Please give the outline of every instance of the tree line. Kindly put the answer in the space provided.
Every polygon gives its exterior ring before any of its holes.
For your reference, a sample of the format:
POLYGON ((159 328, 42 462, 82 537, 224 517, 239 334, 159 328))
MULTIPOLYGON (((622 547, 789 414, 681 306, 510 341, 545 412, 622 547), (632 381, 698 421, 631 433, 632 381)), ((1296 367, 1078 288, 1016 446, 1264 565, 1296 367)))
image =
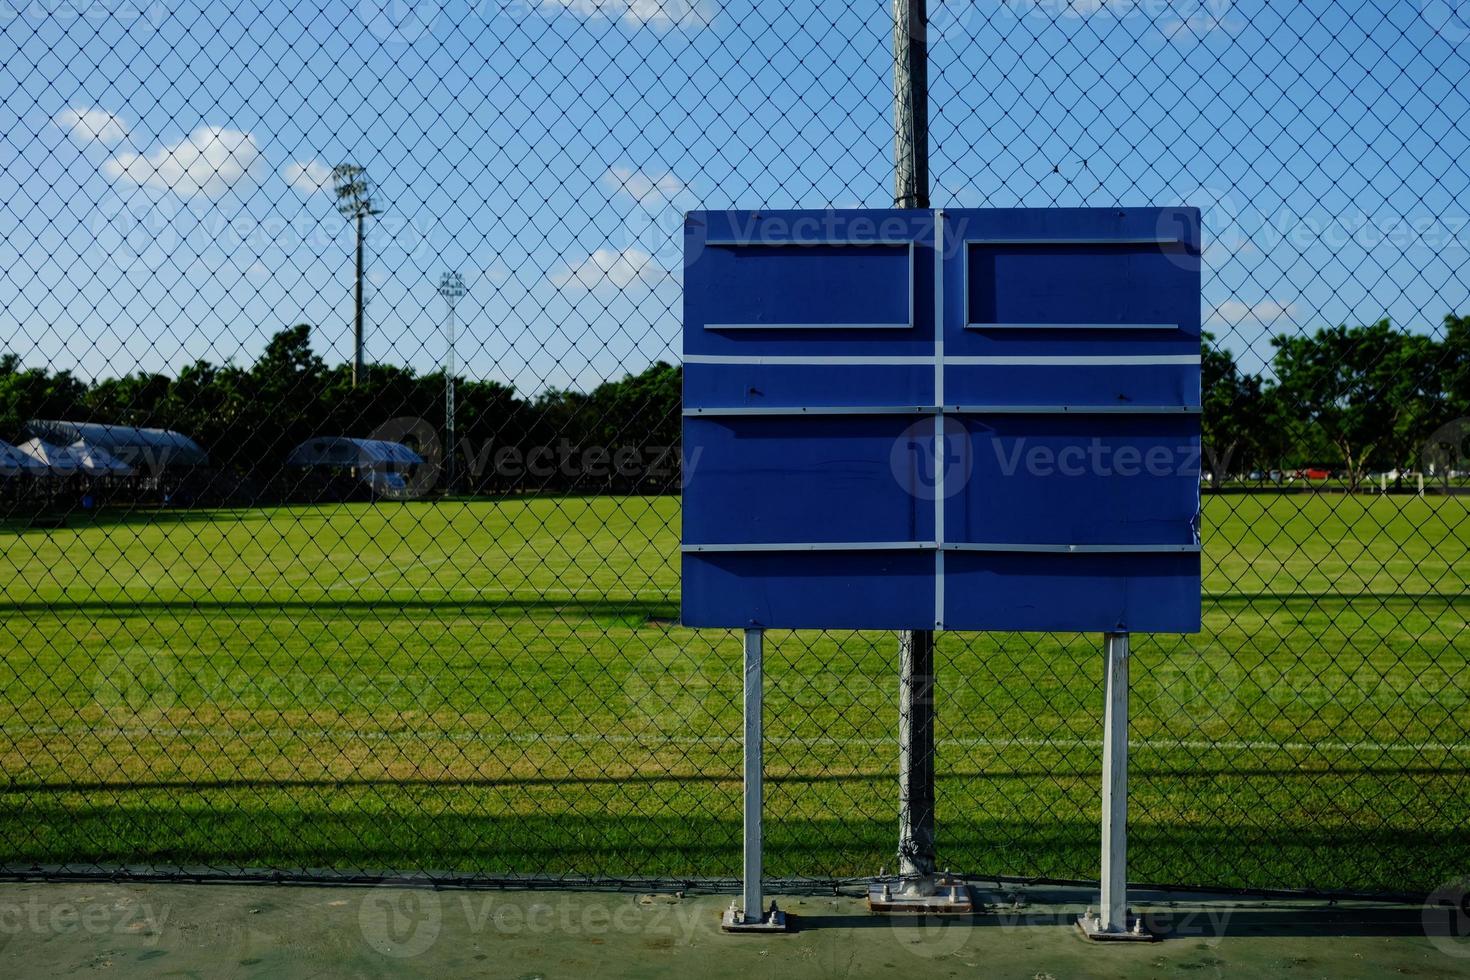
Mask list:
MULTIPOLYGON (((1232 356, 1205 333, 1202 354, 1202 421, 1206 467, 1216 485, 1228 475, 1317 467, 1337 471, 1353 489, 1371 472, 1422 471, 1428 446, 1446 426, 1470 416, 1470 317, 1448 315, 1439 337, 1396 329, 1385 319, 1369 325, 1324 327, 1313 334, 1275 335, 1269 372, 1243 373, 1232 356)), ((1441 475, 1445 464, 1463 460, 1468 447, 1458 444, 1439 454, 1441 475)))
MULTIPOLYGON (((291 449, 314 436, 388 437, 432 435, 416 447, 439 463, 445 455, 445 375, 441 372, 420 373, 409 367, 370 363, 354 387, 350 362, 330 366, 310 348, 310 326, 301 324, 278 331, 250 367, 196 360, 174 374, 135 373, 88 383, 71 372, 23 366, 14 354, 0 354, 0 439, 22 439, 28 419, 68 419, 177 430, 196 440, 210 455, 211 469, 237 487, 228 497, 268 498, 291 449), (411 428, 405 420, 421 420, 427 425, 411 428)), ((659 361, 640 373, 599 385, 590 391, 548 389, 530 398, 497 381, 455 378, 455 491, 477 493, 543 491, 663 493, 677 491, 681 369, 659 361)))
MULTIPOLYGON (((1396 329, 1388 321, 1273 337, 1270 370, 1250 374, 1207 332, 1202 344, 1204 467, 1215 484, 1252 472, 1330 467, 1355 486, 1372 470, 1419 470, 1427 440, 1449 421, 1470 417, 1470 318, 1450 315, 1439 337, 1396 329)), ((310 437, 328 435, 370 436, 405 418, 421 419, 441 437, 445 431, 444 374, 373 363, 354 388, 350 364, 329 365, 311 349, 309 325, 281 329, 250 367, 196 360, 173 375, 140 372, 88 383, 71 372, 24 366, 15 354, 0 354, 0 439, 20 440, 28 419, 72 419, 178 430, 196 439, 211 455, 212 469, 259 493, 271 484, 290 449, 310 437)), ((682 370, 662 361, 588 391, 549 389, 527 398, 505 384, 456 377, 455 489, 462 492, 676 492, 682 370)))

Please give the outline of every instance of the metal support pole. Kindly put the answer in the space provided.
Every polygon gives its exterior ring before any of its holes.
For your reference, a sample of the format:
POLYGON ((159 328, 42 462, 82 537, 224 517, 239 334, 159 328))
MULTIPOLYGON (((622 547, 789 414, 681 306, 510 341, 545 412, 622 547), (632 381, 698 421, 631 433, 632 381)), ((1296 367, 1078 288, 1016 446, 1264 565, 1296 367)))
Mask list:
POLYGON ((364 372, 364 285, 364 215, 360 211, 356 216, 356 265, 355 298, 354 355, 352 382, 354 388, 358 386, 364 372))
POLYGON ((929 208, 927 89, 927 21, 926 0, 894 0, 894 114, 895 136, 895 208, 929 208))
MULTIPOLYGON (((899 633, 900 677, 899 708, 900 799, 898 857, 901 894, 913 897, 935 894, 935 805, 933 669, 934 632, 923 629, 899 633)), ((927 89, 927 0, 894 0, 894 100, 895 208, 929 208, 927 89)), ((893 904, 878 892, 875 907, 893 904)))
POLYGON ((744 635, 744 755, 743 778, 744 828, 744 922, 760 921, 763 909, 762 882, 763 728, 763 631, 749 628, 744 635))
POLYGON ((1109 633, 1104 635, 1105 655, 1105 700, 1101 795, 1101 838, 1100 911, 1095 916, 1091 911, 1078 922, 1083 932, 1092 939, 1152 939, 1138 920, 1129 920, 1126 884, 1127 845, 1127 813, 1129 638, 1128 633, 1109 633))
POLYGON ((456 331, 455 314, 455 304, 451 301, 448 305, 448 312, 446 332, 447 348, 445 362, 445 426, 446 440, 444 457, 446 466, 445 493, 450 494, 454 492, 456 443, 455 432, 455 338, 456 331))
POLYGON ((724 931, 780 932, 786 929, 785 914, 772 902, 768 911, 763 906, 762 880, 763 730, 763 629, 746 629, 744 633, 744 671, 743 850, 743 909, 732 902, 721 921, 724 931))
POLYGON ((1110 932, 1126 928, 1127 900, 1126 889, 1127 758, 1128 748, 1128 634, 1105 635, 1106 658, 1103 769, 1101 800, 1102 826, 1101 861, 1101 929, 1110 932))
POLYGON ((899 633, 900 673, 899 709, 900 799, 898 862, 902 891, 931 895, 934 890, 933 876, 936 869, 934 814, 935 807, 933 666, 934 632, 914 630, 899 633))

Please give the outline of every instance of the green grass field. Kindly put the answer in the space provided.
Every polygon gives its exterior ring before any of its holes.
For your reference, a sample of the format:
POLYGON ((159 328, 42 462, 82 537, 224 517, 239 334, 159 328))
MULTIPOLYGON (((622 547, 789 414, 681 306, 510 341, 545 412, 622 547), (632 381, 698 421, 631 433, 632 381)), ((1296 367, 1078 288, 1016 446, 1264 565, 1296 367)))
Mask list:
MULTIPOLYGON (((614 876, 737 876, 739 865, 739 643, 736 635, 678 628, 677 500, 597 497, 104 515, 60 530, 1 530, 0 585, 0 865, 71 864, 368 869, 614 876)), ((1153 882, 1370 891, 1425 891, 1470 867, 1470 499, 1231 494, 1206 498, 1205 631, 1197 637, 1134 638, 1130 878, 1153 882)), ((939 831, 942 864, 989 873, 1085 878, 1096 875, 1101 663, 1096 636, 941 635, 939 650, 939 831)), ((864 876, 891 862, 896 823, 895 644, 890 634, 773 632, 768 639, 768 869, 773 876, 864 876)))

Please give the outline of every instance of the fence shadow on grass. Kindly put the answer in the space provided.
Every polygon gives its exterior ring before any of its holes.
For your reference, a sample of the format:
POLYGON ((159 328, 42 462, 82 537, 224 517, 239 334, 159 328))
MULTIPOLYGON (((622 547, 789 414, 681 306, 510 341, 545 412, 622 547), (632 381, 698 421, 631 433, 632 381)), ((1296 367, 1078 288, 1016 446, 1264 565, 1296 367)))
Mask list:
MULTIPOLYGON (((426 869, 431 876, 501 879, 538 876, 554 858, 567 882, 649 879, 691 881, 738 878, 741 855, 738 786, 704 797, 703 813, 680 819, 619 812, 617 795, 595 809, 584 796, 577 812, 553 812, 544 799, 509 786, 482 789, 461 785, 450 795, 405 783, 391 789, 340 787, 309 800, 270 797, 252 790, 154 791, 116 802, 39 800, 22 793, 0 792, 0 831, 9 845, 0 874, 19 877, 47 867, 79 872, 143 866, 159 877, 189 878, 189 868, 204 867, 268 880, 271 873, 252 869, 426 869), (390 804, 401 797, 454 810, 396 809, 390 804)), ((1231 827, 1151 822, 1131 828, 1130 867, 1139 881, 1179 881, 1208 874, 1219 888, 1248 888, 1264 868, 1285 887, 1357 894, 1401 895, 1401 868, 1412 862, 1435 879, 1450 880, 1470 864, 1470 842, 1457 827, 1434 832, 1354 827, 1231 827), (1372 863, 1352 860, 1354 854, 1373 855, 1372 863)), ((999 876, 1021 869, 1039 879, 1086 880, 1097 872, 1098 825, 1082 819, 1013 819, 958 813, 942 806, 939 823, 939 859, 959 871, 980 866, 999 876)), ((769 876, 827 884, 876 874, 881 865, 892 866, 893 829, 886 797, 874 796, 869 815, 824 817, 768 812, 766 862, 769 876)), ((1260 928, 1290 928, 1275 919, 1261 919, 1260 928)))

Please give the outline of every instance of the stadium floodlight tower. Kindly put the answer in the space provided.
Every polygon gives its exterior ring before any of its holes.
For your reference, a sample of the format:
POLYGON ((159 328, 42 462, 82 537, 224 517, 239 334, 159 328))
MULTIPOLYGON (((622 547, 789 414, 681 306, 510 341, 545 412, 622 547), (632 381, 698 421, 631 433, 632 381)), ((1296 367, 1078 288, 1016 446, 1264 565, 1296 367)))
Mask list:
POLYGON ((438 287, 439 295, 444 299, 447 309, 447 316, 445 328, 446 350, 444 366, 445 384, 445 438, 446 492, 452 492, 454 482, 455 436, 455 395, 454 391, 456 303, 467 293, 463 276, 457 271, 447 271, 441 277, 438 287))
POLYGON ((374 205, 372 190, 365 168, 348 163, 334 166, 332 170, 333 187, 339 213, 355 223, 356 235, 356 253, 353 386, 357 387, 364 370, 364 222, 367 217, 381 213, 374 205))

